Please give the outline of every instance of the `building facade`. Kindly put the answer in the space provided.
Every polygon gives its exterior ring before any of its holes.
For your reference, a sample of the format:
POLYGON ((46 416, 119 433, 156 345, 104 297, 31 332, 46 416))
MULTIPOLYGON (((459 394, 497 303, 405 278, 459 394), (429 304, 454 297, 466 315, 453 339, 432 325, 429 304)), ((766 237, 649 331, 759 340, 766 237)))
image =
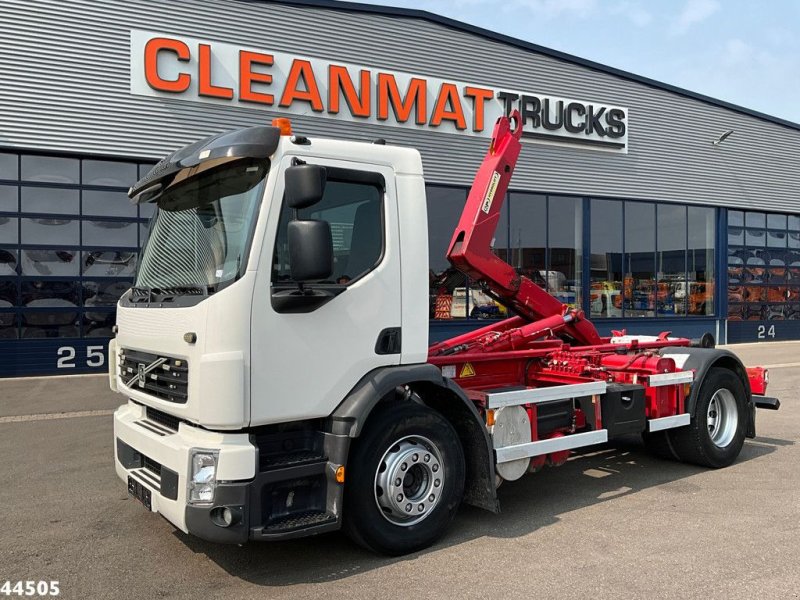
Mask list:
POLYGON ((289 116, 298 134, 386 142, 420 149, 428 183, 431 340, 440 339, 504 316, 505 311, 449 266, 443 256, 497 116, 514 107, 522 112, 525 140, 495 240, 495 251, 565 303, 584 308, 604 335, 614 330, 696 336, 710 330, 721 342, 768 341, 800 337, 800 125, 424 12, 330 1, 154 0, 8 0, 0 5, 0 358, 0 376, 102 371, 118 298, 130 286, 153 207, 129 204, 125 191, 164 154, 209 134, 289 116))

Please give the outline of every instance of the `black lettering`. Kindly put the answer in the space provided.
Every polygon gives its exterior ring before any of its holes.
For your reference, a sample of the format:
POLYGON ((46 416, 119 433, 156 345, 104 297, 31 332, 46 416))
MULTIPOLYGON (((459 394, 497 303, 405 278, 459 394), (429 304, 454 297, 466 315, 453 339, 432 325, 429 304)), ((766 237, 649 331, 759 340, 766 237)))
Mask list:
POLYGON ((497 93, 497 98, 504 103, 504 113, 506 116, 510 115, 514 107, 513 105, 516 100, 518 100, 519 96, 518 94, 511 93, 509 92, 501 91, 497 93))
POLYGON ((619 138, 623 137, 626 131, 626 125, 624 121, 625 117, 625 114, 623 110, 614 108, 608 111, 606 118, 607 123, 609 127, 607 131, 608 136, 612 138, 619 138))
POLYGON ((541 110, 541 102, 539 98, 535 96, 522 95, 520 101, 520 110, 523 128, 527 125, 530 118, 532 128, 539 128, 541 124, 540 112, 541 110))
POLYGON ((550 119, 550 98, 545 98, 543 103, 542 118, 542 124, 545 129, 553 131, 562 128, 564 124, 564 103, 560 100, 556 102, 556 120, 551 122, 550 119))
POLYGON ((607 134, 605 129, 600 120, 605 112, 605 107, 601 107, 599 111, 595 112, 595 107, 591 105, 587 107, 588 111, 587 128, 586 130, 587 134, 597 133, 601 137, 607 134))
POLYGON ((582 118, 577 126, 573 120, 573 115, 576 114, 581 117, 584 117, 586 113, 586 108, 582 103, 573 102, 568 104, 565 111, 564 126, 567 131, 573 133, 579 133, 585 130, 586 126, 585 120, 582 118))

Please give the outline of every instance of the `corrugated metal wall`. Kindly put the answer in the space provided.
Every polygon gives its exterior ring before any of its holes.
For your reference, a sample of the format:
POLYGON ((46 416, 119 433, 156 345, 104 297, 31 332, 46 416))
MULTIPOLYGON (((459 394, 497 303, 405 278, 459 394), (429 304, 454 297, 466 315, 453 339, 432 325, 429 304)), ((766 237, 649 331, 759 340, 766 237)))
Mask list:
MULTIPOLYGON (((0 3, 0 146, 152 158, 212 132, 269 121, 273 112, 136 96, 129 93, 129 29, 142 29, 183 35, 464 81, 624 106, 629 108, 629 153, 624 155, 527 143, 511 187, 516 189, 700 203, 760 209, 800 212, 800 132, 743 114, 422 20, 268 3, 214 0, 6 0, 0 3), (720 148, 710 142, 728 128, 736 131, 720 148)), ((358 139, 385 138, 392 143, 420 148, 429 181, 469 185, 487 144, 485 139, 340 122, 312 117, 295 117, 296 129, 309 134, 358 139)))

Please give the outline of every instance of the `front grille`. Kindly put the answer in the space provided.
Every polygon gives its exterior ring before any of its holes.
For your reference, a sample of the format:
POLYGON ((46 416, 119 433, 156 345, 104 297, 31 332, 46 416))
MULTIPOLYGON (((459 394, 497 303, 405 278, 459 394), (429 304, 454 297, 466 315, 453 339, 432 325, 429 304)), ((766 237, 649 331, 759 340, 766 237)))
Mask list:
POLYGON ((148 419, 164 426, 174 431, 178 431, 180 420, 176 417, 150 407, 146 407, 146 414, 148 419))
POLYGON ((128 387, 142 391, 148 394, 166 401, 182 404, 186 403, 188 398, 188 362, 184 359, 161 356, 144 352, 122 349, 119 355, 119 373, 123 383, 128 387))
POLYGON ((143 463, 143 468, 148 470, 160 477, 162 468, 161 464, 155 461, 144 455, 142 455, 143 463))

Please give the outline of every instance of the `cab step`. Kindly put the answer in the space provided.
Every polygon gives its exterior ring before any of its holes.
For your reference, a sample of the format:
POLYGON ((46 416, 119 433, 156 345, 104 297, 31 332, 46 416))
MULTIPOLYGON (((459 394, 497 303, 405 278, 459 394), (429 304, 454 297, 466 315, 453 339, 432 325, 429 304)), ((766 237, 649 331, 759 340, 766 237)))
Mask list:
POLYGON ((277 519, 265 526, 263 530, 263 534, 270 534, 287 533, 292 531, 336 523, 337 519, 335 515, 322 511, 307 511, 300 513, 286 516, 277 519))

